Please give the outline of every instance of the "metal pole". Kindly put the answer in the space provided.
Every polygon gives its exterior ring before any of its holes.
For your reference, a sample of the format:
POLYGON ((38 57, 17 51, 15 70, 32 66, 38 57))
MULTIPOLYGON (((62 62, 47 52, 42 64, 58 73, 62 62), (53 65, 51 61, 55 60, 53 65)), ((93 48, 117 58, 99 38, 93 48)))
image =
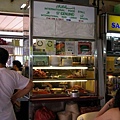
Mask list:
POLYGON ((104 100, 103 98, 100 102, 100 104, 102 107, 105 103, 105 89, 104 74, 104 66, 103 57, 103 53, 101 52, 103 52, 102 48, 103 50, 102 44, 102 40, 100 39, 97 40, 98 55, 98 88, 99 96, 100 96, 104 97, 104 100))

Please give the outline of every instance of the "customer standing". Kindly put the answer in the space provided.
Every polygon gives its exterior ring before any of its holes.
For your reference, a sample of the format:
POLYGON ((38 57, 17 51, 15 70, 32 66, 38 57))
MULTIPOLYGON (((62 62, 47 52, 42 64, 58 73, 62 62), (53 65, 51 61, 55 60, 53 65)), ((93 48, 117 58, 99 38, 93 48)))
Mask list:
POLYGON ((98 113, 98 114, 94 120, 120 120, 120 87, 117 91, 116 96, 115 94, 115 98, 110 99, 103 107, 98 113))
MULTIPOLYGON (((16 100, 16 103, 13 105, 15 114, 17 119, 18 120, 22 120, 21 111, 21 101, 19 98, 17 102, 16 100)), ((20 74, 22 74, 22 67, 23 67, 20 61, 16 60, 15 60, 12 62, 13 64, 12 70, 14 70, 20 74)), ((15 90, 14 93, 18 91, 19 90, 15 90)))
POLYGON ((32 81, 25 77, 13 70, 10 70, 6 69, 6 63, 8 59, 9 56, 8 51, 3 48, 0 47, 0 120, 16 120, 16 118, 14 112, 12 103, 14 104, 18 98, 22 97, 28 93, 32 89, 34 85, 32 81), (19 89, 19 91, 18 91, 14 94, 13 94, 15 89, 19 89))
POLYGON ((22 67, 23 67, 20 61, 16 60, 14 60, 13 63, 13 68, 12 69, 16 71, 21 74, 22 74, 22 67))

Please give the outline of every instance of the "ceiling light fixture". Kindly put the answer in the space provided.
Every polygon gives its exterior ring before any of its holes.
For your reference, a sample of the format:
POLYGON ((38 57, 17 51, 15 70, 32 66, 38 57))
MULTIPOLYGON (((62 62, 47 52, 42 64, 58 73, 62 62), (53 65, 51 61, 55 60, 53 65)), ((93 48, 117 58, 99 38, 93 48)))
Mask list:
POLYGON ((23 36, 23 32, 16 32, 4 31, 0 31, 0 35, 16 35, 23 36))
POLYGON ((22 4, 20 8, 21 10, 24 9, 30 8, 29 1, 27 1, 27 2, 22 4))
POLYGON ((23 9, 25 8, 27 4, 23 3, 25 4, 22 4, 20 8, 23 9))

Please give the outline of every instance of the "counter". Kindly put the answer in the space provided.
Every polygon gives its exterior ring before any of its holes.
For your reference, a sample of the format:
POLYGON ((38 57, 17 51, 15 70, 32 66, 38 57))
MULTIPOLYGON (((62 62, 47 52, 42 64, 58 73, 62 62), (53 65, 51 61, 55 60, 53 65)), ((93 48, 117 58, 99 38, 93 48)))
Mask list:
POLYGON ((30 101, 31 102, 49 102, 52 101, 50 102, 55 101, 62 101, 60 102, 65 101, 81 101, 94 100, 99 100, 103 99, 103 97, 97 96, 86 96, 74 97, 67 96, 63 97, 52 97, 46 98, 48 97, 40 98, 32 98, 31 96, 30 101))
MULTIPOLYGON (((31 103, 31 113, 34 113, 32 114, 31 114, 31 118, 33 119, 35 111, 43 106, 45 106, 49 109, 53 111, 55 111, 53 112, 57 115, 58 112, 66 110, 65 109, 65 107, 67 103, 76 103, 78 105, 79 113, 83 113, 87 111, 86 110, 94 111, 98 111, 100 108, 100 100, 104 99, 102 98, 104 97, 96 96, 82 96, 78 97, 62 96, 58 96, 58 95, 50 97, 49 95, 47 96, 46 94, 46 97, 38 97, 34 96, 29 99, 29 100, 31 103)), ((58 118, 55 119, 58 120, 58 118)))

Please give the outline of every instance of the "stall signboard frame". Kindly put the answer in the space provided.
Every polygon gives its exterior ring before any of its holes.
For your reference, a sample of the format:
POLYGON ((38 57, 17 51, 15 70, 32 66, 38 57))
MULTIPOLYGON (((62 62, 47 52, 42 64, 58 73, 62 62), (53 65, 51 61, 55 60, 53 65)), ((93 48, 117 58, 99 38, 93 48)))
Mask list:
POLYGON ((96 38, 95 32, 96 30, 96 8, 92 6, 84 6, 69 4, 63 4, 63 3, 40 1, 34 0, 33 3, 32 9, 33 9, 32 15, 33 21, 33 36, 49 37, 68 38, 76 38, 91 39, 95 40, 96 38))
POLYGON ((107 25, 106 23, 107 27, 107 33, 120 33, 120 15, 116 14, 118 15, 114 14, 107 14, 107 25))

